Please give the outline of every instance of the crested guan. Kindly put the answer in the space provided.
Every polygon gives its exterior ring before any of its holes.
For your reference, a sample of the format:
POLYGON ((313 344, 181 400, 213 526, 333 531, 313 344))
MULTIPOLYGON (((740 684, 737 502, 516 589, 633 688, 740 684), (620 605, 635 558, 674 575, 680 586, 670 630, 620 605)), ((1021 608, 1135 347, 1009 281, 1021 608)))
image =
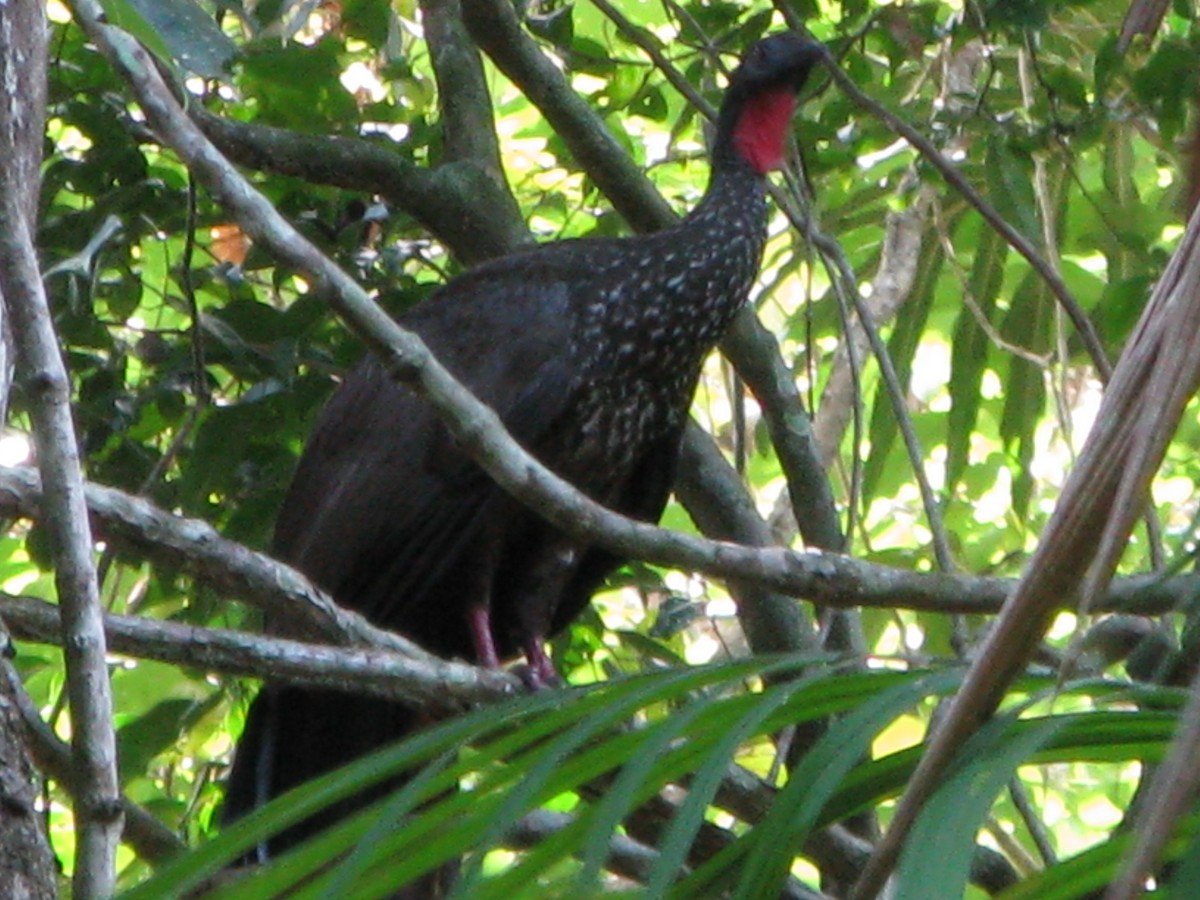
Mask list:
MULTIPOLYGON (((563 240, 494 260, 453 279, 400 321, 420 336, 449 370, 496 411, 514 437, 551 469, 609 508, 644 521, 657 521, 667 501, 682 432, 702 363, 745 300, 757 273, 766 233, 765 173, 781 164, 797 92, 823 53, 819 44, 786 32, 754 44, 729 81, 716 126, 709 186, 699 205, 674 227, 642 238, 563 240)), ((555 676, 541 642, 578 615, 618 558, 556 529, 506 494, 458 448, 431 408, 417 394, 391 380, 373 357, 353 370, 330 400, 307 445, 278 518, 272 552, 304 572, 341 603, 441 654, 493 665, 524 651, 535 678, 555 676)), ((285 791, 395 739, 421 724, 419 714, 396 703, 331 691, 267 685, 251 706, 230 779, 223 818, 229 822, 285 791)), ((374 797, 359 797, 291 829, 257 851, 257 859, 282 850, 374 797)))

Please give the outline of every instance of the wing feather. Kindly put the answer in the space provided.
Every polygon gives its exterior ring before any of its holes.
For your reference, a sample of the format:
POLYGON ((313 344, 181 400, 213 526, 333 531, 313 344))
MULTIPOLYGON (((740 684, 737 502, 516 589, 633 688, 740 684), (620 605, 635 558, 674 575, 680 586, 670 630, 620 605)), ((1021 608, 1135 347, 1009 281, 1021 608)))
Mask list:
MULTIPOLYGON (((276 555, 297 566, 342 603, 441 652, 469 652, 464 611, 477 597, 438 595, 452 588, 459 594, 470 593, 470 581, 446 574, 467 570, 490 517, 502 514, 501 490, 459 448, 427 403, 410 389, 391 380, 374 358, 368 358, 350 373, 323 412, 304 452, 278 520, 273 548, 276 555), (456 617, 462 625, 449 626, 434 620, 456 617)), ((531 449, 564 411, 571 396, 568 295, 565 285, 540 283, 535 290, 513 274, 484 298, 468 290, 442 290, 403 319, 466 386, 493 408, 518 440, 531 449)))

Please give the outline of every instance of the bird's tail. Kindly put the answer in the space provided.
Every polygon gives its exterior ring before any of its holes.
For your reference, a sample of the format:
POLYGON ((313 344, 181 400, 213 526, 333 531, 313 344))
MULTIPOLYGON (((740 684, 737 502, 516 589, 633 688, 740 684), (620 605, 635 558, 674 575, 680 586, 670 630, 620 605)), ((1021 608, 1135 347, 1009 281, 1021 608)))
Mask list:
MULTIPOLYGON (((389 701, 330 690, 288 686, 266 686, 252 703, 237 749, 226 793, 221 823, 230 824, 291 789, 403 737, 419 728, 423 720, 416 711, 389 701)), ((272 837, 247 856, 245 862, 264 862, 397 787, 397 779, 338 803, 272 837)))

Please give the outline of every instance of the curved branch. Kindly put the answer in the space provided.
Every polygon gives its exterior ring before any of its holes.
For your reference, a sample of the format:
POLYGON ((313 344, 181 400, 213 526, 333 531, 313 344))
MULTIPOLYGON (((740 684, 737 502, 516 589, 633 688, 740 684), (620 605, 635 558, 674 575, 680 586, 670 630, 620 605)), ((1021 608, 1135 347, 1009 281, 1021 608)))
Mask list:
MULTIPOLYGON (((602 119, 572 90, 561 73, 526 35, 510 5, 493 0, 463 0, 464 17, 472 34, 501 70, 525 92, 571 149, 595 183, 636 231, 652 231, 671 225, 677 219, 655 188, 612 137, 602 119)), ((812 546, 839 551, 844 544, 829 484, 811 451, 807 417, 774 342, 750 309, 740 312, 721 348, 768 410, 771 433, 801 519, 805 520, 805 540, 812 546)), ((638 43, 677 86, 687 86, 687 95, 709 119, 716 113, 646 40, 638 43)), ((637 35, 637 29, 610 7, 601 8, 629 36, 637 35)))

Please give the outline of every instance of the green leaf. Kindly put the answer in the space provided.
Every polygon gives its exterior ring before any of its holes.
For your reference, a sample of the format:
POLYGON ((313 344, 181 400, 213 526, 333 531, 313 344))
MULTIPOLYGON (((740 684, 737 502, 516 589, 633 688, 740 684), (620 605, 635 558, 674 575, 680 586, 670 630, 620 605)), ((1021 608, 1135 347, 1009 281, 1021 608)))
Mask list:
POLYGON ((948 775, 944 784, 930 799, 908 835, 895 875, 893 885, 896 900, 927 900, 931 897, 956 897, 964 894, 975 845, 975 836, 998 794, 1012 777, 1018 765, 1028 760, 1066 724, 1052 717, 1025 728, 1018 734, 1009 733, 1013 720, 1006 716, 987 725, 961 749, 958 766, 948 775))
POLYGON ((980 321, 981 316, 988 321, 992 319, 1003 281, 1004 263, 1009 247, 994 230, 985 226, 981 230, 975 250, 973 264, 966 288, 974 302, 961 308, 954 328, 951 355, 951 375, 949 387, 951 406, 947 419, 947 433, 946 492, 951 493, 962 478, 969 461, 970 443, 981 404, 981 387, 988 360, 990 340, 980 321))
MULTIPOLYGON (((901 388, 907 390, 910 384, 913 368, 922 338, 926 335, 929 317, 935 300, 935 289, 945 258, 940 244, 933 240, 925 242, 910 295, 896 321, 887 343, 888 352, 893 362, 901 388)), ((863 463, 863 494, 868 500, 876 496, 884 475, 896 473, 896 466, 889 464, 889 456, 898 436, 897 418, 888 393, 881 388, 876 392, 868 429, 871 451, 863 463)))
MULTIPOLYGON (((1007 450, 1016 463, 1016 471, 1013 476, 1012 511, 1017 520, 1025 518, 1034 487, 1031 467, 1036 447, 1036 432, 1044 416, 1046 395, 1044 366, 1024 357, 1013 355, 1010 360, 1004 386, 1003 408, 1000 424, 1000 436, 1007 450)), ((1014 293, 1012 305, 1004 320, 1000 335, 1006 342, 1036 355, 1046 355, 1051 346, 1054 299, 1041 277, 1030 270, 1014 293)))
POLYGON ((110 22, 128 30, 137 37, 165 63, 177 62, 183 69, 206 78, 221 78, 228 74, 229 67, 237 52, 236 46, 221 30, 211 16, 192 0, 101 0, 110 22))
POLYGON ((787 785, 780 793, 766 818, 756 825, 749 838, 752 847, 745 861, 735 897, 743 900, 778 895, 791 869, 791 860, 815 825, 825 804, 842 786, 847 773, 869 755, 871 744, 885 726, 931 693, 941 694, 959 683, 958 673, 946 671, 896 686, 864 700, 848 715, 833 725, 804 757, 789 776, 787 785))

